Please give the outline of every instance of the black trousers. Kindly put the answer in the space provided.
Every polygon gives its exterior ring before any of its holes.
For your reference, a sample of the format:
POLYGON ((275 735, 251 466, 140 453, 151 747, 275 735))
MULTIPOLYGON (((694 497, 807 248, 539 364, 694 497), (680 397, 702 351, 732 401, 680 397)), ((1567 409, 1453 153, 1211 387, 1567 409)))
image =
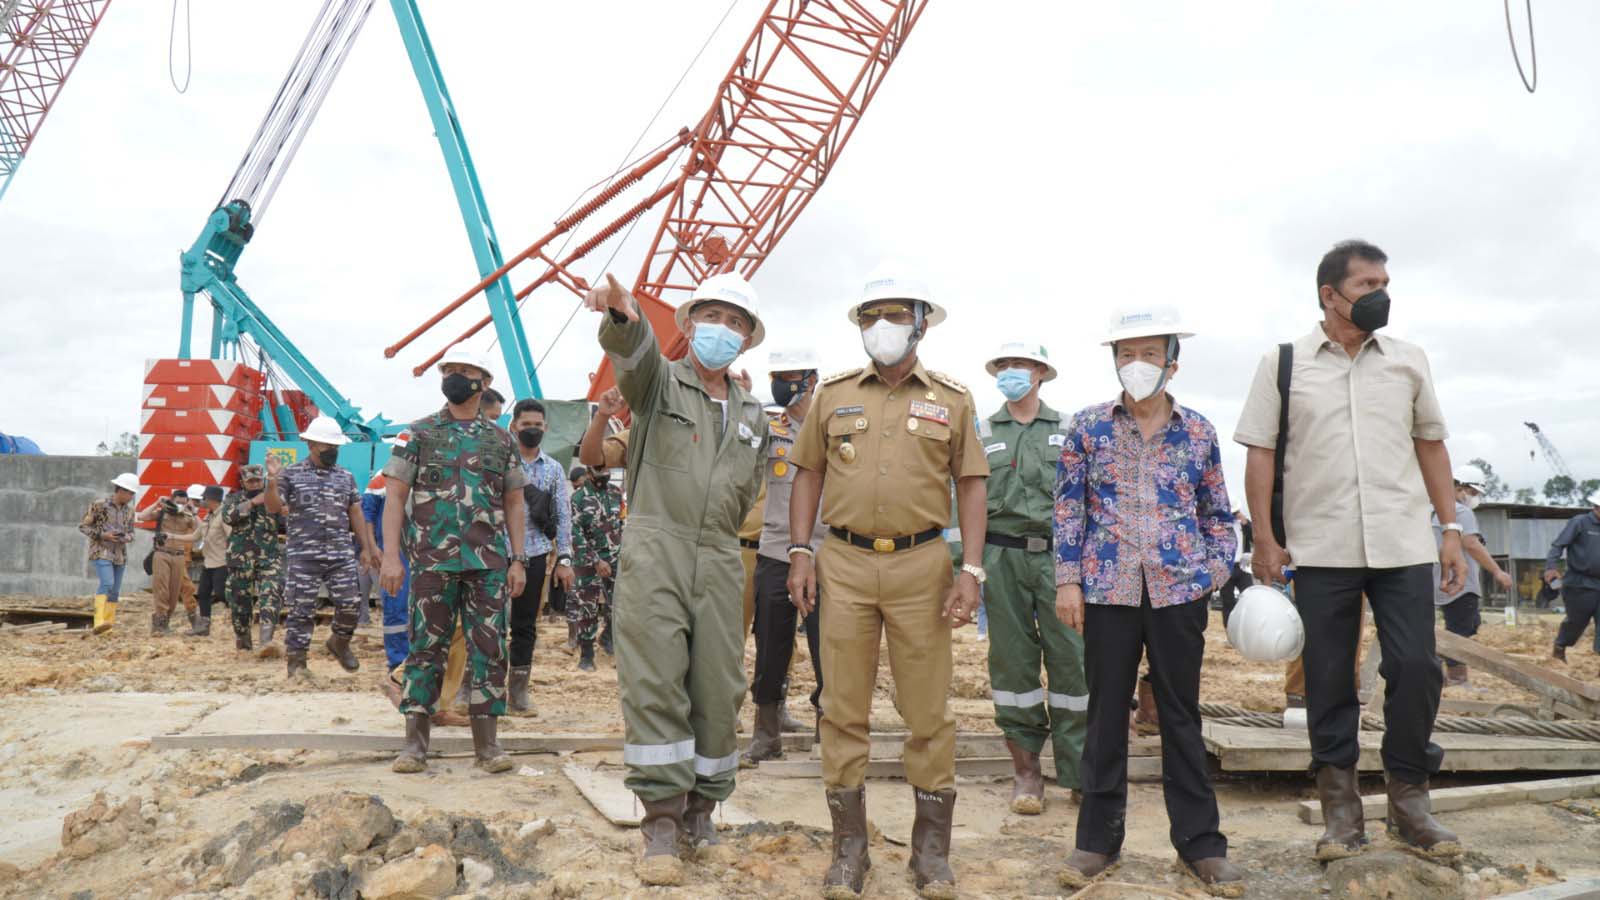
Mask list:
POLYGON ((1595 653, 1600 654, 1600 607, 1600 590, 1570 586, 1563 586, 1562 597, 1566 611, 1564 620, 1559 627, 1555 643, 1563 647, 1576 646, 1592 620, 1597 620, 1594 642, 1595 653))
POLYGON ((509 667, 523 667, 531 665, 537 634, 537 620, 548 558, 548 554, 531 557, 525 568, 527 579, 523 591, 512 598, 509 617, 510 626, 509 657, 509 667))
MULTIPOLYGON (((1443 615, 1445 630, 1452 634, 1470 638, 1477 634, 1481 625, 1480 605, 1481 601, 1479 595, 1473 592, 1467 592, 1440 608, 1443 615)), ((1460 665, 1459 661, 1446 657, 1442 657, 1447 665, 1460 665)))
POLYGON ((229 571, 226 566, 211 568, 203 568, 197 590, 197 601, 201 617, 210 619, 213 602, 225 602, 225 586, 229 571))
POLYGON ((1191 861, 1227 855, 1227 838, 1220 832, 1218 807, 1209 780, 1199 707, 1200 674, 1210 605, 1203 599, 1178 606, 1153 609, 1146 591, 1140 607, 1086 604, 1084 629, 1085 669, 1089 693, 1087 731, 1080 772, 1083 800, 1077 822, 1076 847, 1105 855, 1120 852, 1125 835, 1129 706, 1142 654, 1147 653, 1160 726, 1164 798, 1169 819, 1169 838, 1181 858, 1191 861))
POLYGON ((1363 593, 1369 600, 1382 655, 1379 671, 1385 682, 1384 716, 1386 725, 1381 752, 1385 770, 1401 781, 1418 785, 1439 771, 1444 751, 1430 740, 1444 679, 1435 652, 1433 566, 1426 564, 1392 569, 1297 567, 1293 595, 1308 637, 1303 653, 1313 771, 1326 764, 1345 769, 1355 765, 1359 757, 1358 731, 1361 712, 1355 681, 1355 658, 1363 593))
POLYGON ((1235 564, 1229 578, 1217 592, 1218 597, 1223 615, 1223 622, 1225 627, 1237 602, 1239 593, 1254 585, 1253 575, 1245 568, 1235 564))
MULTIPOLYGON (((756 601, 753 628, 756 638, 755 674, 752 683, 752 700, 759 705, 779 703, 784 697, 784 688, 793 654, 799 611, 790 601, 786 582, 790 569, 789 563, 758 555, 754 576, 756 601)), ((810 697, 813 707, 819 709, 822 684, 820 649, 819 606, 803 619, 816 685, 810 697)))

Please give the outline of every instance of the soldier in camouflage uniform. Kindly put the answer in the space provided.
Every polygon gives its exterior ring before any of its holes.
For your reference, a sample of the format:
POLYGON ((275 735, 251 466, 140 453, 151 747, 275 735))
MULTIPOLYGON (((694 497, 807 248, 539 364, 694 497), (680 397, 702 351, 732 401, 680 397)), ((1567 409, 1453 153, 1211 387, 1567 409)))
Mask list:
POLYGON ((406 719, 406 746, 391 767, 400 773, 425 770, 431 717, 437 710, 447 650, 459 617, 469 648, 469 713, 477 766, 493 773, 509 770, 513 763, 496 742, 497 721, 505 712, 507 598, 522 591, 526 580, 524 475, 510 433, 480 415, 481 398, 492 377, 480 354, 455 347, 440 362, 447 407, 408 426, 385 468, 384 552, 380 582, 383 591, 397 592, 405 576, 399 552, 410 499, 409 525, 403 545, 409 554, 412 604, 410 649, 400 710, 406 719))
POLYGON ((229 570, 225 590, 238 650, 252 649, 252 641, 249 627, 252 611, 256 612, 260 622, 262 647, 270 643, 280 604, 283 556, 278 534, 282 517, 267 511, 263 485, 263 470, 261 465, 248 465, 242 471, 242 490, 230 494, 221 510, 223 521, 233 529, 228 539, 227 562, 229 570))
MULTIPOLYGON (((609 470, 597 467, 588 470, 588 477, 573 495, 573 557, 576 577, 575 590, 569 597, 567 615, 576 624, 581 652, 579 669, 593 672, 595 639, 603 617, 608 614, 614 586, 622 533, 622 513, 623 499, 620 487, 609 483, 609 470)), ((574 469, 575 473, 582 470, 581 466, 574 469)))
POLYGON ((361 564, 372 566, 379 555, 362 513, 353 475, 337 464, 337 446, 349 442, 332 419, 318 415, 301 434, 311 452, 308 459, 285 468, 277 456, 267 457, 266 510, 286 515, 288 534, 285 571, 289 612, 286 624, 285 646, 288 677, 309 681, 306 659, 314 627, 314 612, 320 590, 325 586, 335 607, 331 636, 324 646, 348 673, 359 669, 359 661, 349 647, 358 621, 357 554, 350 537, 353 531, 364 549, 361 564))

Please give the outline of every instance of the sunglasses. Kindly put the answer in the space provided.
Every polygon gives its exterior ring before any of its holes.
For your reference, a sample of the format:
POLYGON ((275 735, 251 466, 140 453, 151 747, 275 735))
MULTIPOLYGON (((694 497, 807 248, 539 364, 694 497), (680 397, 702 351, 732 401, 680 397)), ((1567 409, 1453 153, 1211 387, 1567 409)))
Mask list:
POLYGON ((860 327, 864 329, 872 326, 881 320, 886 320, 894 324, 902 325, 913 324, 915 320, 915 308, 908 304, 881 304, 872 307, 858 310, 857 315, 860 327))

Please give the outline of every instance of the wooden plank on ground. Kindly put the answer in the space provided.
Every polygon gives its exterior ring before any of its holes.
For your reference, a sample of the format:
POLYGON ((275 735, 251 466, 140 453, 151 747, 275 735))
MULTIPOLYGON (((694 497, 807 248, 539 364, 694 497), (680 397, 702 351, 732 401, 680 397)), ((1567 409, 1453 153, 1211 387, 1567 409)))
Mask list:
MULTIPOLYGON (((404 745, 404 734, 398 729, 392 734, 291 732, 279 733, 181 734, 158 735, 151 738, 151 748, 158 750, 195 749, 249 749, 262 750, 295 749, 352 752, 398 752, 404 745)), ((529 735, 503 734, 498 737, 500 747, 510 753, 611 752, 622 750, 623 739, 620 735, 578 734, 556 735, 529 735)), ((430 741, 430 752, 435 753, 471 752, 472 748, 471 736, 451 736, 435 731, 430 741)))
MULTIPOLYGON (((1517 736, 1434 733, 1433 740, 1445 750, 1443 770, 1453 772, 1494 771, 1537 771, 1600 772, 1600 743, 1517 736)), ((1219 759, 1223 771, 1306 771, 1311 761, 1309 738, 1305 731, 1225 725, 1207 721, 1202 726, 1202 735, 1209 753, 1219 759)), ((1359 737, 1361 751, 1358 766, 1360 771, 1382 771, 1380 748, 1383 732, 1360 732, 1359 737)))
POLYGON ((1436 629, 1436 648, 1439 655, 1457 659, 1471 667, 1500 678, 1551 701, 1565 704, 1582 711, 1588 717, 1600 717, 1600 686, 1590 685, 1561 673, 1548 670, 1534 663, 1516 658, 1472 640, 1436 629))
POLYGON ((1600 878, 1590 878, 1541 886, 1512 894, 1501 895, 1500 900, 1579 900, 1584 897, 1590 899, 1600 897, 1600 878))
MULTIPOLYGON (((759 764, 757 772, 771 777, 820 779, 822 775, 821 761, 807 759, 789 760, 767 760, 759 764)), ((958 758, 955 762, 956 775, 967 777, 988 777, 1007 776, 1013 774, 1013 762, 1007 757, 958 758)), ((1160 780, 1161 762, 1159 756, 1146 757, 1129 757, 1129 779, 1137 783, 1160 780)), ((868 762, 866 778, 905 779, 903 759, 888 759, 872 759, 868 762)), ((1046 757, 1040 761, 1046 780, 1055 778, 1054 761, 1046 757)))
MULTIPOLYGON (((1430 794, 1431 812, 1438 813, 1505 805, 1521 802, 1553 802, 1557 800, 1600 795, 1600 775, 1562 778, 1433 790, 1430 794)), ((1387 812, 1386 795, 1362 796, 1364 815, 1370 819, 1382 818, 1387 812)), ((1301 801, 1298 813, 1301 821, 1311 824, 1323 824, 1323 818, 1318 801, 1301 801)))
POLYGON ((41 618, 72 619, 93 619, 93 609, 0 605, 0 616, 16 614, 14 615, 41 618))
MULTIPOLYGON (((643 809, 637 802, 634 794, 626 788, 620 772, 596 769, 568 762, 561 770, 579 792, 604 817, 615 826, 636 827, 640 824, 643 809)), ((752 824, 756 819, 729 803, 723 803, 712 817, 720 824, 735 826, 752 824)))

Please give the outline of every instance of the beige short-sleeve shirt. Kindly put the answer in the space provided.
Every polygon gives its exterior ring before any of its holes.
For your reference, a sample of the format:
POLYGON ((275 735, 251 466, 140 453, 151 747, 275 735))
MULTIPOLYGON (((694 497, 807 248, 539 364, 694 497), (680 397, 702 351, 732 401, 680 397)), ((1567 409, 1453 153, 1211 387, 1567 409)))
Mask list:
MULTIPOLYGON (((1432 563, 1438 556, 1429 521, 1431 508, 1413 443, 1415 439, 1441 441, 1449 436, 1432 381, 1428 360, 1421 347, 1380 334, 1369 337, 1352 360, 1341 345, 1328 339, 1321 324, 1294 343, 1284 484, 1284 517, 1290 557, 1296 566, 1388 568, 1432 563)), ((1279 428, 1278 352, 1275 347, 1261 359, 1233 439, 1249 447, 1275 448, 1279 428)))

